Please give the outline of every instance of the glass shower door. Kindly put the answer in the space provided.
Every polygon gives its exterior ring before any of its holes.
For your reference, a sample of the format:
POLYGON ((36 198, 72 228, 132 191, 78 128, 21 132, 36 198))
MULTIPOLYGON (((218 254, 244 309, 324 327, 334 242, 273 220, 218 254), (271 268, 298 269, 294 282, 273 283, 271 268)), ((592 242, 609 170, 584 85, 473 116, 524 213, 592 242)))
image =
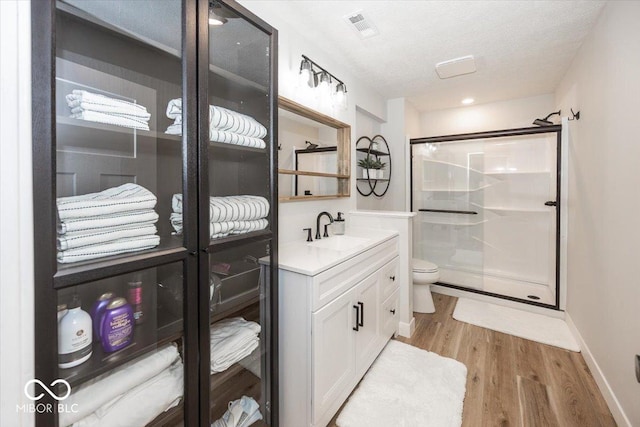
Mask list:
POLYGON ((412 145, 412 206, 417 215, 414 226, 414 257, 428 260, 440 266, 440 283, 477 292, 555 306, 557 302, 556 279, 556 243, 557 235, 555 202, 557 195, 557 132, 452 140, 448 138, 428 138, 412 145))

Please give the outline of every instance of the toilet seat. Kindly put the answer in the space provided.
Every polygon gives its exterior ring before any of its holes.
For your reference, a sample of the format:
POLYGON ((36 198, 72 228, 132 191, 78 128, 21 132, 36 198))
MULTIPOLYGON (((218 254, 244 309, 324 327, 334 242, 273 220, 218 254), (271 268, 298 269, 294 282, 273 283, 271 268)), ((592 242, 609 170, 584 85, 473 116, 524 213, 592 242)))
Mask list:
POLYGON ((413 258, 412 262, 412 266, 413 272, 420 273, 433 273, 438 271, 437 265, 425 260, 413 258))

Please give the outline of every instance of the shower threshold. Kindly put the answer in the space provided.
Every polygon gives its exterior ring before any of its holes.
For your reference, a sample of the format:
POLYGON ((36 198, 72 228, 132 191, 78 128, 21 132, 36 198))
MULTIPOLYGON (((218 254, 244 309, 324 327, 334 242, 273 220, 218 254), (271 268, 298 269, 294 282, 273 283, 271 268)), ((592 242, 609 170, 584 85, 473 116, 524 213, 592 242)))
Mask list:
POLYGON ((510 278, 506 278, 484 274, 479 274, 444 268, 440 268, 440 278, 439 283, 445 285, 449 284, 461 288, 466 288, 470 290, 507 297, 509 299, 518 299, 546 305, 555 306, 556 302, 555 293, 555 288, 545 284, 541 284, 514 279, 510 278))

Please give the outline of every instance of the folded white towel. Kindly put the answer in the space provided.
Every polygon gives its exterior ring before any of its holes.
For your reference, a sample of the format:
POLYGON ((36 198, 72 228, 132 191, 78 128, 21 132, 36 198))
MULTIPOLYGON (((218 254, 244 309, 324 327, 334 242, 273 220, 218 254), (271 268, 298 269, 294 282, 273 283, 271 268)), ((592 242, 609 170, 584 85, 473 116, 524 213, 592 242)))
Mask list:
POLYGON ((71 114, 70 117, 76 119, 124 127, 148 131, 149 129, 148 123, 145 120, 124 114, 107 113, 85 110, 81 110, 80 112, 71 114))
MULTIPOLYGON (((167 117, 174 120, 181 119, 182 117, 182 101, 181 97, 176 99, 173 99, 168 102, 166 113, 167 117)), ((178 125, 182 122, 177 122, 178 125)))
MULTIPOLYGON (((210 141, 215 142, 249 147, 261 149, 266 148, 266 143, 261 139, 238 134, 231 132, 214 129, 210 129, 210 141)), ((182 135, 182 124, 174 123, 167 128, 166 133, 174 135, 182 135)))
POLYGON ((58 235, 63 235, 67 233, 72 233, 92 231, 97 229, 106 231, 112 228, 117 228, 128 225, 138 225, 140 226, 157 223, 159 216, 153 209, 146 209, 127 212, 121 212, 108 215, 101 215, 92 217, 70 218, 61 221, 58 225, 58 235))
POLYGON ((255 119, 247 115, 230 110, 225 108, 211 105, 210 108, 210 127, 216 129, 235 133, 251 137, 260 138, 264 138, 267 134, 267 129, 255 119))
POLYGON ((59 218, 63 221, 69 218, 83 218, 114 214, 118 212, 128 212, 146 209, 152 209, 156 206, 157 199, 155 195, 145 188, 139 185, 131 183, 127 183, 120 186, 107 189, 101 192, 95 193, 91 193, 77 196, 63 197, 57 199, 57 205, 59 218))
POLYGON ((211 340, 210 344, 211 358, 211 372, 221 372, 227 369, 232 365, 252 353, 259 344, 259 340, 258 335, 261 329, 260 325, 256 322, 248 321, 240 317, 236 317, 223 320, 212 325, 210 333, 211 340))
MULTIPOLYGON (((252 117, 235 111, 214 105, 210 105, 209 110, 210 118, 209 116, 211 134, 215 130, 229 132, 253 138, 263 139, 268 132, 265 127, 252 117)), ((174 99, 169 101, 166 113, 167 117, 176 121, 167 129, 167 133, 178 134, 181 132, 182 115, 182 103, 181 99, 174 99)), ((217 139, 211 137, 212 141, 225 142, 217 139)))
POLYGON ((168 127, 165 133, 173 135, 182 135, 182 124, 180 123, 176 124, 176 122, 168 127))
POLYGON ((139 114, 143 114, 148 113, 146 108, 139 104, 124 100, 110 97, 104 95, 98 94, 83 90, 73 90, 71 94, 66 95, 66 100, 69 106, 72 108, 79 105, 75 103, 87 102, 95 105, 96 104, 118 108, 124 111, 135 111, 139 114))
MULTIPOLYGON (((216 238, 225 237, 229 235, 233 235, 242 234, 254 231, 262 230, 268 228, 268 220, 263 218, 256 220, 252 220, 230 221, 218 223, 210 223, 210 238, 216 238)), ((174 229, 176 234, 181 234, 183 230, 183 225, 182 214, 171 213, 170 217, 170 221, 174 229)))
MULTIPOLYGON (((261 196, 247 195, 233 196, 210 197, 210 219, 211 223, 241 220, 254 220, 267 217, 269 213, 269 203, 266 198, 261 196)), ((172 198, 172 207, 174 213, 182 213, 182 194, 174 194, 172 198)))
POLYGON ((150 236, 140 236, 115 240, 110 242, 80 247, 58 252, 57 257, 59 263, 68 263, 77 262, 126 253, 140 251, 153 248, 159 245, 160 241, 160 237, 156 235, 150 236))
POLYGON ((183 361, 177 360, 172 366, 141 384, 135 387, 101 407, 92 414, 73 424, 73 427, 121 427, 144 426, 164 412, 178 405, 184 393, 183 361))
POLYGON ((71 232, 57 237, 57 248, 60 252, 75 248, 109 242, 121 239, 142 236, 154 235, 158 232, 155 224, 143 224, 130 226, 112 227, 102 229, 72 233, 71 232))
POLYGON ((150 119, 151 115, 147 112, 139 109, 128 106, 115 106, 85 101, 73 100, 75 101, 68 102, 72 114, 82 113, 84 111, 88 111, 125 116, 146 121, 150 119))
POLYGON ((107 373, 90 380, 75 388, 71 394, 64 402, 69 407, 77 408, 77 412, 60 412, 59 417, 60 426, 66 426, 74 423, 88 416, 104 405, 138 385, 143 383, 165 370, 180 358, 175 344, 170 344, 150 353, 145 355, 133 361, 122 365, 107 373))
POLYGON ((262 139, 243 135, 227 131, 223 131, 215 129, 210 129, 210 141, 215 142, 230 144, 262 149, 266 148, 266 143, 262 139))

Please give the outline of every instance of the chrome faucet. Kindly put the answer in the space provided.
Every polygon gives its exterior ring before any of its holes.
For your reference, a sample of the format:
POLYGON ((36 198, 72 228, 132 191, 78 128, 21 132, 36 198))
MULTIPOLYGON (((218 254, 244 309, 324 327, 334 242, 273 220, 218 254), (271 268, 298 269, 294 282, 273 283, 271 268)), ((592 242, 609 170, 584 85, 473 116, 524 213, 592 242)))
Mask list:
POLYGON ((331 223, 335 222, 331 214, 325 211, 324 211, 317 215, 316 231, 316 235, 315 238, 317 239, 321 239, 320 230, 320 221, 322 216, 327 216, 331 222, 328 224, 325 224, 324 229, 324 233, 323 237, 329 237, 327 228, 330 223, 331 223))

